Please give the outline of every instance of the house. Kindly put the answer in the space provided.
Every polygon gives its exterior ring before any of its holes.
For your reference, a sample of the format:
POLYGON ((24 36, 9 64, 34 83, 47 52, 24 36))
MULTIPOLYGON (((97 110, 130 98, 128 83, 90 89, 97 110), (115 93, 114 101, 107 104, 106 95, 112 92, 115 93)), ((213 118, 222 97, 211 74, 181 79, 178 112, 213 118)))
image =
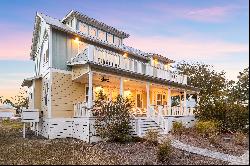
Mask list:
POLYGON ((24 80, 22 86, 29 86, 29 109, 38 109, 40 118, 38 132, 49 139, 69 137, 77 138, 89 142, 94 142, 100 139, 95 131, 95 118, 92 114, 93 102, 96 97, 96 93, 101 90, 111 99, 120 94, 125 97, 128 97, 135 101, 135 107, 131 113, 133 119, 131 122, 132 125, 131 134, 141 136, 150 128, 158 129, 161 133, 168 133, 171 128, 172 122, 178 120, 183 122, 188 126, 192 125, 195 119, 193 112, 194 108, 187 107, 188 100, 186 95, 196 95, 200 90, 187 84, 187 76, 178 74, 172 70, 171 65, 174 61, 162 55, 154 53, 149 53, 124 45, 123 41, 130 36, 126 33, 97 20, 89 17, 77 11, 71 11, 62 20, 56 19, 41 13, 36 14, 30 57, 35 62, 35 73, 33 77, 24 80), (176 105, 172 105, 173 96, 179 100, 176 105))
POLYGON ((0 119, 7 119, 10 118, 8 119, 14 118, 14 117, 16 113, 15 109, 11 106, 7 104, 4 104, 0 105, 0 119))

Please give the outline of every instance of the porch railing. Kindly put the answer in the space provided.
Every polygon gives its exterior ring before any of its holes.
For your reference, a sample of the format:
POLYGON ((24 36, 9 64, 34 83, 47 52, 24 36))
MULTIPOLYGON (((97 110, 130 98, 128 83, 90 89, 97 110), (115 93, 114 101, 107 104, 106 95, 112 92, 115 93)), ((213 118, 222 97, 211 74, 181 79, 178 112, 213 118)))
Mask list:
POLYGON ((91 110, 87 108, 87 106, 86 102, 78 102, 74 104, 74 117, 89 117, 93 114, 91 114, 91 110))
POLYGON ((72 58, 71 62, 75 63, 79 63, 85 61, 89 61, 103 65, 118 68, 127 71, 140 74, 149 76, 163 79, 187 85, 187 76, 185 75, 176 74, 176 73, 170 71, 157 68, 147 63, 144 63, 135 59, 130 59, 132 58, 125 57, 122 55, 105 49, 94 46, 87 46, 83 51, 76 55, 76 57, 72 58))

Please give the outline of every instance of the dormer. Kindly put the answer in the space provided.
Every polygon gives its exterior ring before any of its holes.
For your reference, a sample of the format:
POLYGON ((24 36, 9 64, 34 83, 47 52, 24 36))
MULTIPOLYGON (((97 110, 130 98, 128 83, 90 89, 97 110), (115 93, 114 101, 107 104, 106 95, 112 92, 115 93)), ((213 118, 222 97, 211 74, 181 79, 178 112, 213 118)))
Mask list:
POLYGON ((72 10, 71 12, 67 14, 65 18, 61 19, 63 23, 84 34, 87 35, 100 39, 100 40, 108 42, 109 44, 113 44, 118 46, 122 45, 124 39, 130 36, 128 34, 117 29, 97 20, 93 18, 91 18, 81 13, 72 10))

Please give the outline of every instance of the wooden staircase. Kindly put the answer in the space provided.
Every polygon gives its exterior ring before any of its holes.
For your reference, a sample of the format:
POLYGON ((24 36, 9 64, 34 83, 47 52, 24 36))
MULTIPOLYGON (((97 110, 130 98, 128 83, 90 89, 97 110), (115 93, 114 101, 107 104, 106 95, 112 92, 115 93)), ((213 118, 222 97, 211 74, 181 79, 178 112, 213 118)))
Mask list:
POLYGON ((137 118, 132 120, 131 125, 132 126, 131 129, 131 135, 133 136, 137 136, 141 137, 146 136, 144 135, 148 132, 147 131, 151 130, 155 130, 159 132, 159 134, 162 134, 163 133, 163 129, 153 120, 147 117, 137 117, 137 118))

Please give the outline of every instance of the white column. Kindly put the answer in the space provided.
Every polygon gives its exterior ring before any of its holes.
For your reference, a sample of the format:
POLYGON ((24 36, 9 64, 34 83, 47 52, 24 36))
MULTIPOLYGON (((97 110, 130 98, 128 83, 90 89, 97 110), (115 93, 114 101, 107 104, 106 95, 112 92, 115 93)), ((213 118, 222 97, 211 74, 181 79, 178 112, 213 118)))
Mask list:
POLYGON ((25 138, 25 121, 23 124, 23 138, 25 138))
POLYGON ((93 103, 93 100, 92 102, 93 98, 93 81, 92 83, 93 79, 92 81, 93 77, 93 72, 91 71, 89 71, 88 76, 89 81, 88 84, 89 89, 88 94, 88 108, 91 108, 93 103))
POLYGON ((123 85, 124 81, 124 78, 122 76, 120 79, 120 95, 123 96, 124 94, 124 83, 123 85))
POLYGON ((187 103, 186 96, 187 94, 185 89, 184 92, 184 102, 183 100, 184 113, 186 116, 188 114, 187 109, 187 103))
POLYGON ((171 91, 170 87, 168 87, 168 91, 167 100, 168 111, 168 115, 171 115, 171 91))
POLYGON ((88 50, 88 59, 89 61, 93 61, 94 59, 94 46, 93 45, 89 45, 88 50))
POLYGON ((181 98, 182 94, 179 94, 180 101, 179 114, 182 114, 183 112, 183 103, 181 98))
POLYGON ((147 116, 149 116, 150 112, 150 83, 148 82, 146 83, 146 87, 147 101, 147 116))

